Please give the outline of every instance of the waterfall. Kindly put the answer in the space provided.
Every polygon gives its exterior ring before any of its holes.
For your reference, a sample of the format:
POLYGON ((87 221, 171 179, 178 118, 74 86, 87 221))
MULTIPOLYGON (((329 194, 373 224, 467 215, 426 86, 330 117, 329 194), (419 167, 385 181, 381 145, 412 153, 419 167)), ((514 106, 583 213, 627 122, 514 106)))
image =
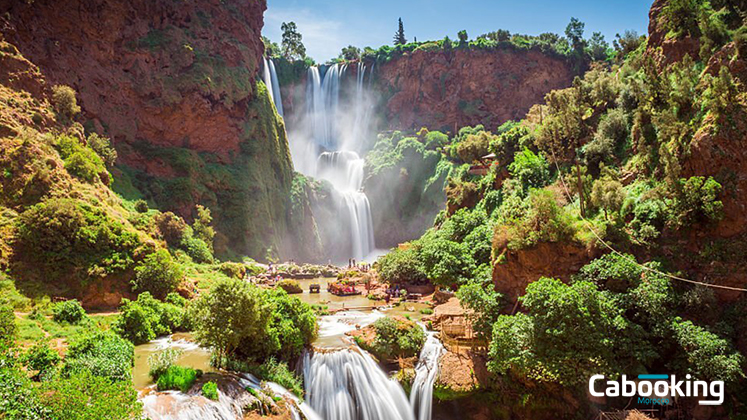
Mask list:
POLYGON ((262 77, 263 81, 267 87, 270 98, 273 102, 279 115, 283 117, 283 110, 282 99, 276 71, 272 59, 265 58, 263 64, 263 72, 262 77))
POLYGON ((438 365, 440 357, 445 351, 443 344, 437 339, 434 332, 427 332, 427 339, 421 352, 416 369, 416 375, 412 387, 410 395, 410 403, 415 414, 417 420, 430 420, 432 411, 432 402, 433 386, 438 370, 438 365))
POLYGON ((364 105, 364 96, 366 68, 364 64, 358 64, 354 96, 341 102, 341 84, 349 66, 342 64, 334 64, 327 67, 312 66, 308 69, 306 91, 306 119, 302 130, 293 131, 291 138, 291 148, 295 167, 304 174, 329 181, 336 191, 338 218, 324 222, 336 224, 329 230, 345 234, 342 240, 350 242, 350 249, 338 251, 343 255, 332 255, 337 260, 342 261, 348 258, 363 259, 374 251, 375 246, 372 217, 368 198, 362 190, 364 160, 353 150, 360 149, 359 145, 365 132, 363 128, 368 122, 367 114, 368 104, 364 105))
POLYGON ((320 417, 326 420, 415 420, 407 398, 401 386, 394 379, 389 379, 372 358, 367 354, 356 349, 348 349, 330 352, 305 353, 304 358, 304 374, 306 394, 306 401, 320 417))

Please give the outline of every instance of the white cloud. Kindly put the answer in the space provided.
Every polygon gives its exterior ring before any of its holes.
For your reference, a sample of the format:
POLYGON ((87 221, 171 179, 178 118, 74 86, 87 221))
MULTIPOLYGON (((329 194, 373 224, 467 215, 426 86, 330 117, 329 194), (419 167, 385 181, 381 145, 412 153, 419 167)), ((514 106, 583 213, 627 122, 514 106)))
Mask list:
POLYGON ((280 27, 283 22, 294 21, 303 37, 303 42, 307 50, 307 54, 319 62, 324 62, 338 55, 345 45, 345 40, 350 38, 350 34, 346 34, 342 22, 328 18, 311 9, 303 8, 275 8, 269 7, 265 14, 265 26, 263 30, 263 34, 279 44, 283 36, 280 27))

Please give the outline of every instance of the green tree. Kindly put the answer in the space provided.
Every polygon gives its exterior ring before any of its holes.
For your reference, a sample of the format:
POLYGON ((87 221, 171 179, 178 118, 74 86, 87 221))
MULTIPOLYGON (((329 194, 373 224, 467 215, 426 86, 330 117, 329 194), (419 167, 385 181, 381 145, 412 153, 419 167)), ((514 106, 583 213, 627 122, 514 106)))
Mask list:
POLYGON ((515 154, 513 161, 508 168, 510 175, 521 182, 525 189, 534 188, 540 188, 546 185, 549 181, 550 175, 548 163, 541 154, 536 154, 526 147, 524 150, 515 154))
POLYGON ((584 30, 585 24, 573 16, 570 21, 565 30, 566 37, 569 39, 574 50, 579 51, 583 51, 585 44, 583 37, 584 30))
POLYGON ((169 293, 175 290, 181 283, 183 279, 183 271, 180 265, 173 259, 168 251, 164 249, 160 249, 148 255, 147 255, 142 263, 135 268, 135 278, 133 281, 133 289, 138 292, 149 292, 158 298, 163 298, 169 293))
POLYGON ((262 39, 265 51, 264 55, 269 58, 275 58, 281 56, 282 51, 280 47, 276 42, 272 42, 268 37, 262 36, 262 39))
POLYGON ((608 43, 600 32, 594 32, 589 40, 589 44, 588 46, 589 50, 592 60, 598 61, 602 61, 607 59, 609 47, 608 43))
POLYGON ((196 208, 197 216, 195 219, 192 227, 194 232, 194 236, 208 245, 211 253, 213 252, 215 232, 214 228, 211 226, 213 220, 210 209, 197 203, 196 208))
POLYGON ((609 219, 609 213, 618 214, 625 200, 626 196, 622 183, 613 176, 607 175, 596 180, 593 185, 591 197, 591 201, 594 206, 603 209, 606 219, 609 219))
POLYGON ((398 29, 395 34, 394 39, 394 44, 395 46, 399 45, 403 45, 407 43, 405 36, 403 23, 401 17, 398 20, 398 29))
POLYGON ((360 59, 361 53, 360 49, 352 45, 347 46, 349 47, 344 47, 339 57, 347 61, 352 61, 360 59))
POLYGON ((241 280, 232 279, 218 281, 209 292, 200 296, 190 308, 191 317, 196 324, 195 338, 202 345, 214 349, 220 365, 235 351, 244 338, 248 338, 258 343, 267 339, 267 331, 272 315, 272 308, 270 302, 263 298, 261 290, 241 280))
POLYGON ((75 90, 69 86, 63 85, 57 85, 52 87, 52 102, 57 113, 71 120, 76 114, 80 113, 81 109, 77 103, 75 90))
POLYGON ((86 315, 85 311, 81 305, 76 299, 56 303, 53 307, 53 319, 57 322, 66 322, 70 324, 76 324, 83 320, 86 315))
POLYGON ((7 305, 0 305, 0 350, 4 347, 9 347, 13 346, 18 332, 18 328, 15 319, 15 315, 11 306, 7 305))
POLYGON ((297 60, 302 60, 306 58, 306 49, 302 41, 302 35, 298 32, 297 27, 295 22, 284 22, 281 24, 282 36, 282 53, 285 58, 290 61, 297 60))
POLYGON ((460 44, 463 45, 467 43, 468 41, 468 35, 466 30, 460 30, 457 35, 460 44))

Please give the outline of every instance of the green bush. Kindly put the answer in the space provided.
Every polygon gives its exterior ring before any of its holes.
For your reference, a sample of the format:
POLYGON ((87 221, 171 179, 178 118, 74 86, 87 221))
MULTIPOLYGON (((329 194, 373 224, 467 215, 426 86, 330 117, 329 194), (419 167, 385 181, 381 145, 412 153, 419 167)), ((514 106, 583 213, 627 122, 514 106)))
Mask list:
POLYGON ((427 277, 424 271, 422 264, 418 258, 418 253, 416 248, 412 245, 406 248, 396 248, 378 259, 378 272, 381 279, 390 284, 401 284, 408 283, 415 284, 427 282, 427 277))
POLYGON ((86 312, 77 300, 73 299, 73 300, 64 301, 56 303, 52 308, 53 314, 53 320, 57 322, 66 322, 70 324, 77 324, 86 317, 86 312))
POLYGON ((163 298, 169 293, 173 291, 181 284, 184 275, 182 269, 178 263, 174 261, 169 252, 163 248, 146 256, 143 262, 138 265, 135 269, 135 278, 133 281, 133 290, 137 292, 149 292, 158 298, 163 298))
POLYGON ((548 184, 550 179, 549 165, 545 159, 541 154, 537 154, 526 148, 524 150, 515 154, 513 161, 508 168, 510 175, 520 181, 525 188, 540 188, 548 184))
POLYGON ((243 263, 225 262, 220 264, 219 269, 222 273, 231 278, 242 279, 247 275, 247 265, 243 263))
POLYGON ((566 210, 557 204, 554 194, 547 190, 532 190, 527 200, 529 204, 525 214, 521 218, 508 220, 506 225, 496 225, 493 240, 493 248, 497 250, 508 248, 514 250, 522 249, 535 245, 540 242, 556 242, 572 238, 575 233, 572 220, 566 210))
MULTIPOLYGON (((142 344, 162 335, 166 335, 185 328, 189 322, 184 308, 176 304, 162 302, 156 299, 149 293, 140 293, 136 301, 123 299, 119 316, 113 327, 118 334, 136 344, 142 344)), ((173 302, 176 296, 170 294, 167 298, 173 302)))
POLYGON ((434 150, 440 147, 442 147, 449 143, 449 139, 447 135, 439 131, 429 131, 425 136, 425 148, 428 150, 434 150))
POLYGON ((175 390, 179 390, 184 393, 187 393, 197 379, 197 371, 193 368, 171 365, 164 373, 160 375, 156 383, 158 391, 175 390))
POLYGON ((219 394, 217 384, 211 381, 207 381, 209 382, 204 383, 202 387, 202 394, 207 398, 216 401, 219 399, 219 394))
POLYGON ((134 364, 134 345, 110 331, 95 331, 86 333, 72 339, 66 356, 63 372, 69 376, 85 373, 98 377, 106 378, 112 381, 130 381, 134 364))
POLYGON ((69 86, 63 85, 56 85, 52 87, 53 94, 52 95, 52 102, 57 112, 62 115, 68 118, 72 118, 82 110, 77 103, 75 90, 69 86))
POLYGON ((275 358, 271 357, 265 362, 258 366, 250 367, 251 373, 264 380, 277 383, 292 392, 299 397, 303 397, 303 380, 295 373, 289 369, 287 363, 283 362, 278 362, 275 358))
POLYGON ((144 200, 141 199, 136 201, 134 206, 136 211, 139 213, 146 213, 150 210, 149 209, 148 203, 144 200))
POLYGON ((108 166, 114 166, 118 155, 111 143, 109 138, 100 136, 96 133, 91 133, 87 139, 88 146, 91 147, 108 166))
POLYGON ((467 135, 465 139, 456 144, 456 152, 460 159, 465 163, 471 164, 480 160, 483 156, 487 155, 489 146, 494 137, 491 132, 481 131, 479 133, 467 135))
POLYGON ((26 263, 25 268, 43 273, 45 278, 52 280, 62 279, 69 284, 71 279, 80 281, 87 279, 94 273, 114 273, 123 271, 133 266, 133 255, 141 243, 137 234, 111 218, 102 210, 77 199, 51 199, 30 207, 18 217, 16 241, 18 259, 26 263))
POLYGON ((289 294, 298 294, 303 292, 303 291, 298 281, 291 279, 283 279, 278 282, 276 286, 284 291, 289 294))
POLYGON ((66 135, 62 135, 55 139, 55 145, 63 159, 65 168, 73 175, 87 182, 91 183, 99 179, 106 184, 109 185, 111 181, 111 177, 107 170, 103 160, 98 156, 94 150, 81 143, 78 139, 66 135))
POLYGON ((15 342, 18 332, 15 315, 12 308, 7 305, 0 305, 0 348, 7 347, 11 347, 15 342))
POLYGON ((573 277, 574 281, 585 281, 594 283, 607 289, 616 292, 621 293, 637 286, 640 282, 644 273, 643 269, 637 264, 635 257, 629 254, 620 255, 616 253, 610 253, 593 260, 581 268, 577 274, 573 277))
POLYGON ((137 398, 137 394, 130 381, 112 381, 106 377, 96 376, 84 372, 73 376, 42 383, 38 392, 40 405, 50 412, 48 419, 67 419, 90 420, 104 419, 111 420, 131 420, 141 415, 142 407, 137 398))
POLYGON ((679 371, 686 371, 699 379, 713 381, 719 380, 732 383, 744 378, 743 370, 744 356, 734 349, 728 341, 709 331, 688 321, 677 318, 671 323, 675 339, 680 348, 678 356, 673 362, 673 366, 679 371))
POLYGON ((412 321, 402 318, 395 318, 387 316, 379 319, 372 324, 376 334, 373 342, 369 345, 359 340, 359 344, 371 352, 382 360, 393 360, 399 357, 405 358, 410 357, 417 356, 425 342, 426 338, 425 334, 422 328, 412 321))
POLYGON ((718 221, 722 217, 723 203, 717 199, 722 187, 720 184, 711 177, 694 176, 690 178, 680 180, 680 186, 681 192, 677 200, 675 208, 675 222, 679 225, 687 225, 695 223, 705 223, 718 221))
POLYGON ((55 350, 50 347, 48 342, 44 341, 40 341, 30 348, 24 355, 22 359, 24 364, 28 369, 30 371, 37 371, 35 377, 44 377, 44 375, 53 370, 58 365, 61 360, 60 356, 55 350))
POLYGON ((160 376, 167 371, 169 367, 171 367, 182 353, 182 351, 174 348, 168 348, 164 350, 153 354, 148 357, 149 375, 153 381, 157 381, 160 376))

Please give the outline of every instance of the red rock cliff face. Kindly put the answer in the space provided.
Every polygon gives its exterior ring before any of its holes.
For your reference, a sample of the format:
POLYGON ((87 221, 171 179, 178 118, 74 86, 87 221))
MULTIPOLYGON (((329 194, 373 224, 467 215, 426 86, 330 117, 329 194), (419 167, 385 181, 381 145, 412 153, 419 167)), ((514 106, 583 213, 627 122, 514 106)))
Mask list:
POLYGON ((83 112, 77 118, 86 128, 111 137, 120 155, 114 183, 133 184, 163 210, 171 210, 189 218, 196 202, 211 207, 217 226, 216 251, 231 249, 237 252, 263 258, 269 248, 283 254, 282 237, 286 234, 288 199, 292 177, 292 165, 283 123, 268 102, 267 93, 254 84, 264 48, 260 37, 266 0, 36 0, 32 1, 0 0, 0 30, 22 53, 38 66, 50 84, 66 84, 75 88, 83 112))
POLYGON ((263 48, 260 37, 266 1, 206 0, 193 1, 147 0, 39 0, 33 2, 11 1, 0 7, 1 12, 10 16, 10 26, 4 30, 10 41, 17 45, 27 57, 41 68, 49 82, 70 84, 79 92, 79 99, 87 118, 105 127, 116 142, 148 141, 154 144, 186 146, 195 150, 216 152, 226 156, 237 150, 245 102, 252 97, 253 78, 257 71, 263 48))
POLYGON ((508 48, 496 50, 455 49, 450 51, 416 51, 377 67, 376 72, 382 95, 392 95, 385 98, 386 125, 391 129, 417 129, 424 126, 433 129, 452 130, 483 123, 490 130, 507 120, 523 118, 530 106, 543 101, 544 95, 551 90, 569 86, 576 73, 568 61, 547 55, 539 51, 518 51, 508 48))

